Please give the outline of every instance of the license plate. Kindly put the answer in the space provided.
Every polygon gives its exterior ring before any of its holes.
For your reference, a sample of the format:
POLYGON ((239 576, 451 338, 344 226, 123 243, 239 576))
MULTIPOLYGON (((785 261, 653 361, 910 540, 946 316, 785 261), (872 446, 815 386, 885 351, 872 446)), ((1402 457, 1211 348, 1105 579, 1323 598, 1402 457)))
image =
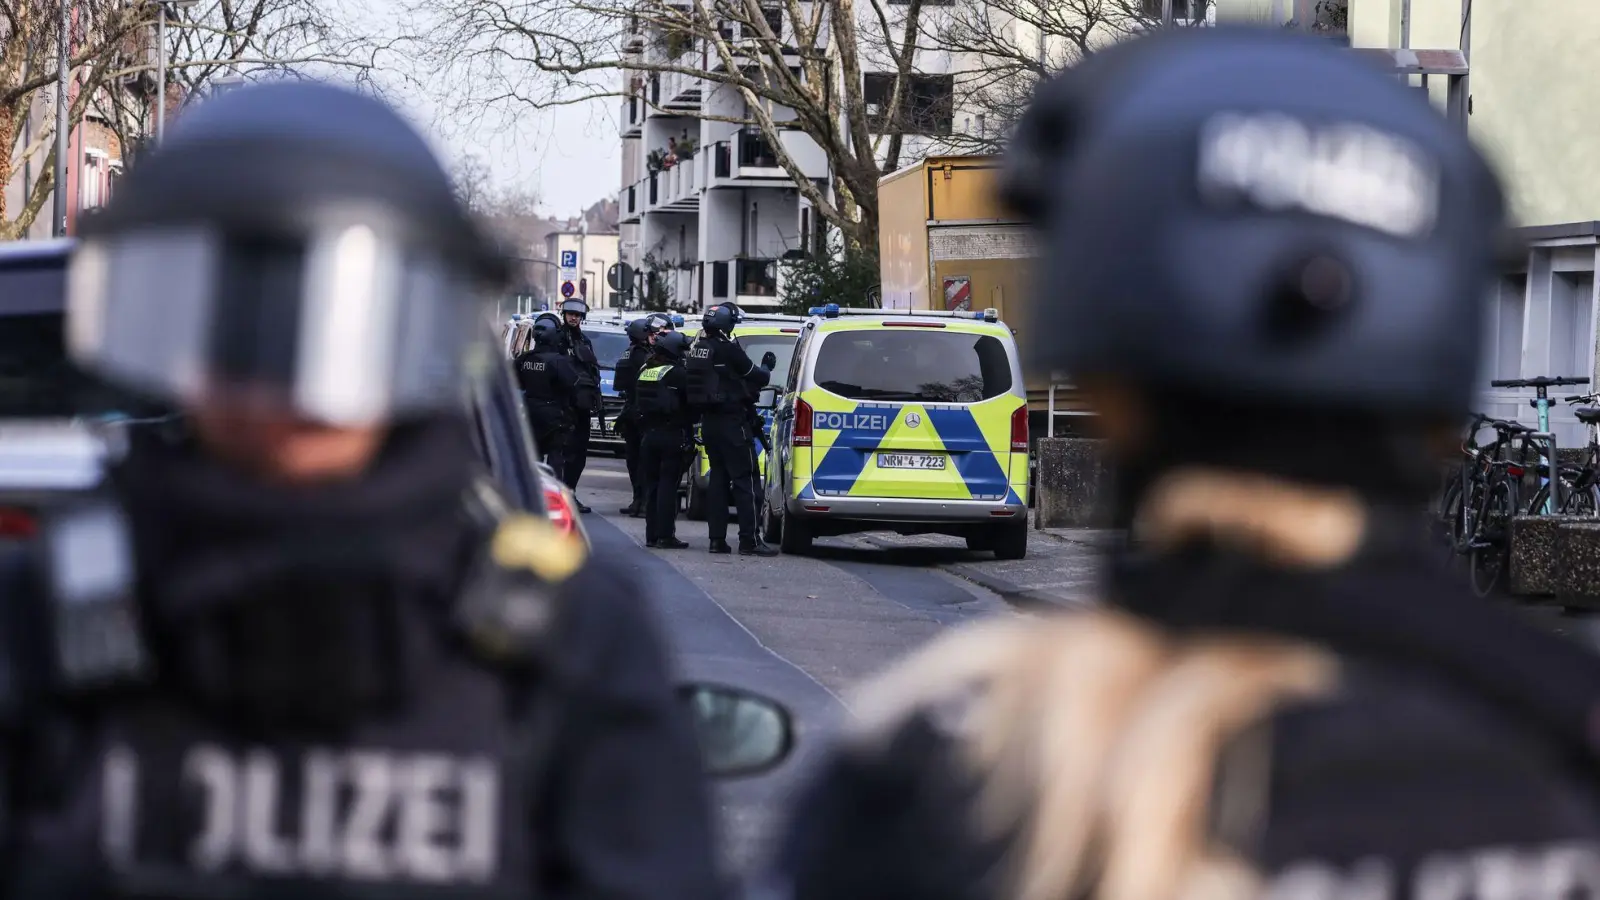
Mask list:
POLYGON ((910 454, 878 453, 877 458, 878 468, 907 469, 944 469, 946 465, 946 457, 939 454, 910 454))
POLYGON ((591 417, 591 430, 603 432, 602 422, 599 417, 591 417))

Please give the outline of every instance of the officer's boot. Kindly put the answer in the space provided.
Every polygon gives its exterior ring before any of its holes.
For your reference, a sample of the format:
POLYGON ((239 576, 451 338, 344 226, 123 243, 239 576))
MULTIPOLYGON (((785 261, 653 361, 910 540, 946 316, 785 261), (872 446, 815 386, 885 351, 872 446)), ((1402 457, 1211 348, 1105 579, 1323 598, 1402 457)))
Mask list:
POLYGON ((732 553, 733 549, 725 539, 723 540, 712 540, 708 542, 708 552, 714 554, 728 554, 732 553))
POLYGON ((738 553, 743 556, 773 557, 779 555, 779 550, 764 543, 757 537, 752 542, 748 543, 741 541, 738 553))

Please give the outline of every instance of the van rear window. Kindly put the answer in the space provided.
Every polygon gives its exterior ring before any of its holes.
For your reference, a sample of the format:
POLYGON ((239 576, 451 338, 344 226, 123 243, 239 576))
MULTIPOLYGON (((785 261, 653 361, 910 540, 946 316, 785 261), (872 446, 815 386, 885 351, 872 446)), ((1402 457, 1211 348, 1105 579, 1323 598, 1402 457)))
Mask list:
POLYGON ((812 375, 817 386, 849 399, 915 402, 977 402, 1007 393, 1013 386, 1010 361, 1006 345, 998 337, 950 331, 911 328, 837 332, 823 336, 812 375))

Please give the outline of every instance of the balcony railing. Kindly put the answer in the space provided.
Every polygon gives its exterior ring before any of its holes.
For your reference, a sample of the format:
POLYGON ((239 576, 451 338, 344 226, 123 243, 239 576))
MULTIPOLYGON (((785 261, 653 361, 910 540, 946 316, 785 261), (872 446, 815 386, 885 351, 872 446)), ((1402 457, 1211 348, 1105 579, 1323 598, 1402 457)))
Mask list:
POLYGON ((740 131, 731 138, 713 144, 711 148, 711 175, 718 180, 745 177, 768 179, 783 174, 776 154, 770 143, 758 132, 740 131))
POLYGON ((779 295, 778 261, 770 258, 738 258, 730 260, 710 262, 710 295, 715 300, 734 300, 738 302, 750 301, 775 303, 779 295))

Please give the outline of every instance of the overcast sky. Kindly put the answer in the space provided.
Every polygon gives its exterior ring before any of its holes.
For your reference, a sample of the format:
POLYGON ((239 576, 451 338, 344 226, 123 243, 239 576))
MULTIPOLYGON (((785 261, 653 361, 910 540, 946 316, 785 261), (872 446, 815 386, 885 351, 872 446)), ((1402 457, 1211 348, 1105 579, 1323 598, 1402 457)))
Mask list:
MULTIPOLYGON (((495 186, 505 188, 531 188, 542 200, 541 211, 554 216, 574 215, 603 197, 615 197, 620 187, 619 100, 538 110, 531 108, 515 110, 509 129, 489 116, 466 121, 444 115, 436 104, 407 90, 392 95, 452 162, 474 153, 490 166, 495 186)), ((345 8, 359 17, 392 14, 399 6, 398 0, 348 0, 345 8)))

